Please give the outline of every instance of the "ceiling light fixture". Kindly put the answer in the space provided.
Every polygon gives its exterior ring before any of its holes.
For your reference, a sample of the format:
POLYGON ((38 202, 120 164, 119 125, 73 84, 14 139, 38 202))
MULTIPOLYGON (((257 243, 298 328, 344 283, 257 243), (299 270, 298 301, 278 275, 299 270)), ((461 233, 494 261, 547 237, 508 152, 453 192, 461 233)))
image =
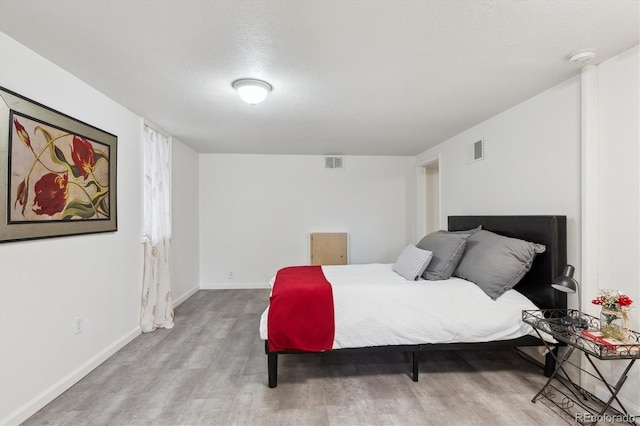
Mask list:
POLYGON ((595 58, 596 54, 594 50, 590 49, 584 49, 574 52, 568 56, 568 60, 575 63, 579 63, 588 61, 594 58, 595 58))
POLYGON ((272 86, 268 83, 264 81, 256 79, 250 79, 239 79, 233 82, 232 86, 238 93, 241 98, 246 102, 253 105, 263 102, 272 89, 272 86))

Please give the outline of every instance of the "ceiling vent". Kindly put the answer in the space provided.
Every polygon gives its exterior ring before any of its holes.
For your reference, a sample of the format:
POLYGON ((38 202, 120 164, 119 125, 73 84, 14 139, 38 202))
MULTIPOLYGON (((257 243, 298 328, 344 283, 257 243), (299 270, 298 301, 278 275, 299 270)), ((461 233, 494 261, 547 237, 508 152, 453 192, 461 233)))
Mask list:
POLYGON ((469 163, 481 160, 484 158, 484 143, 483 139, 481 139, 469 145, 468 158, 469 163))
POLYGON ((325 156, 325 170, 343 170, 344 168, 344 157, 342 156, 325 156))

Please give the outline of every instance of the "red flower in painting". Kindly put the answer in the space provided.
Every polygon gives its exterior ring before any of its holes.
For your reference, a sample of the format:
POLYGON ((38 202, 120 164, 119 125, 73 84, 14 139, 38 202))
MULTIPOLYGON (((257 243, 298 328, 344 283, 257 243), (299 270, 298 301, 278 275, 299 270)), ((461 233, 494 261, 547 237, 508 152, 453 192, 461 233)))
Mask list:
POLYGON ((95 155, 93 145, 86 139, 74 135, 73 139, 72 158, 79 171, 85 180, 86 180, 90 173, 94 172, 95 166, 95 155))
POLYGON ((50 215, 60 212, 64 209, 68 196, 67 184, 68 182, 68 176, 66 173, 61 176, 54 173, 49 173, 42 176, 39 181, 35 184, 35 197, 33 205, 41 208, 32 210, 39 215, 45 214, 50 215))
POLYGON ((22 211, 23 216, 24 214, 25 206, 27 201, 28 195, 26 180, 24 180, 18 185, 16 200, 14 204, 14 208, 18 203, 22 206, 23 206, 22 211))
POLYGON ((25 128, 18 122, 17 118, 15 119, 14 120, 14 125, 17 133, 23 143, 29 147, 31 147, 30 137, 29 136, 25 128))

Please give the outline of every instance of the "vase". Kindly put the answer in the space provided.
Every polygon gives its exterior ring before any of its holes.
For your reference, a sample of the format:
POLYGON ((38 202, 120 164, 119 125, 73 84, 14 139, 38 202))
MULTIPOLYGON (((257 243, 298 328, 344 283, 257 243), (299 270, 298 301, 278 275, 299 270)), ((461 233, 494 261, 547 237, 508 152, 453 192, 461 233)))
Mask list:
POLYGON ((618 340, 624 340, 624 328, 623 311, 607 309, 602 308, 600 316, 600 330, 602 333, 604 338, 610 338, 618 340))

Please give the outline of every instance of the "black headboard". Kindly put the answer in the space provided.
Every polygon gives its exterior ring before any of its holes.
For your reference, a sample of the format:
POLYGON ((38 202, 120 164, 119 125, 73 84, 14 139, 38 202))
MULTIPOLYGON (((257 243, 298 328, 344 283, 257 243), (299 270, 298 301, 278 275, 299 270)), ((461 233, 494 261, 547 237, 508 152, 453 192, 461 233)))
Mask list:
POLYGON ((566 309, 567 305, 566 293, 558 291, 550 286, 553 278, 560 275, 567 259, 566 216, 556 216, 547 215, 543 216, 448 216, 448 229, 452 231, 471 229, 481 225, 483 229, 505 236, 546 245, 546 249, 544 253, 537 255, 530 270, 514 288, 529 298, 539 309, 566 309))

